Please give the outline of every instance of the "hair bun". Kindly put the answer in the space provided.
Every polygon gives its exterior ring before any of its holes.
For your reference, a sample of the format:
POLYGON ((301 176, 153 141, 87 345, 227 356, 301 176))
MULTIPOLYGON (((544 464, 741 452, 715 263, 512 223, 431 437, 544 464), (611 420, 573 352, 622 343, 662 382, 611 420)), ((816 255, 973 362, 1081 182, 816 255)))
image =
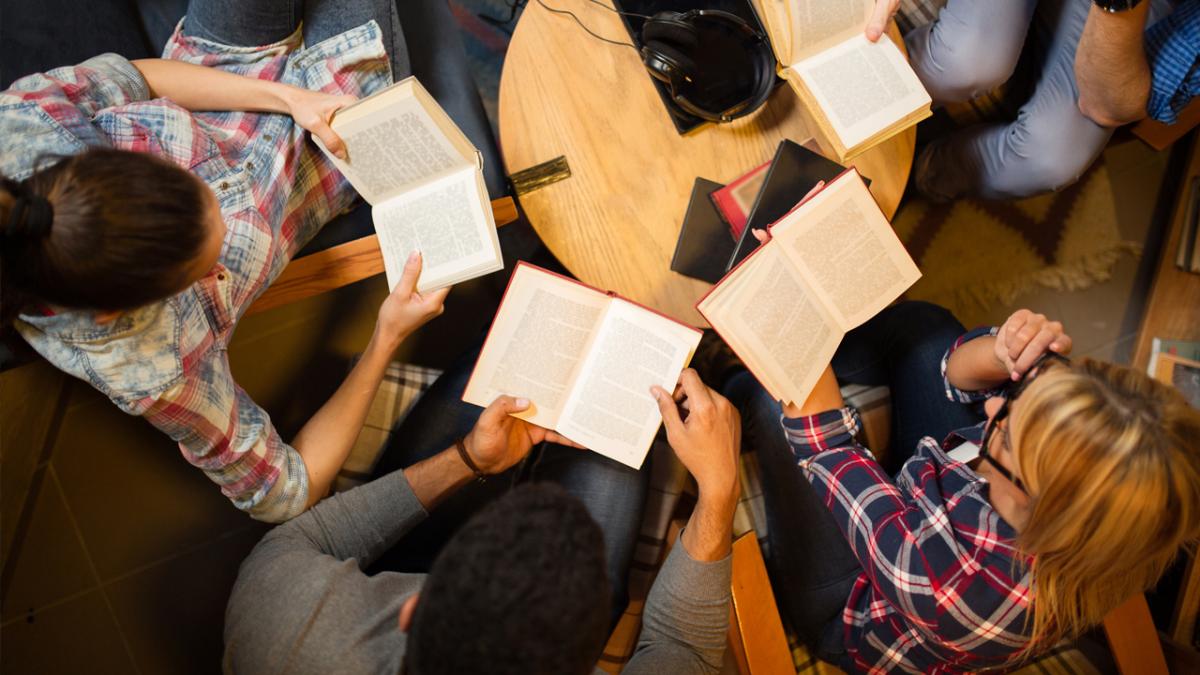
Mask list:
POLYGON ((16 235, 27 237, 31 239, 41 239, 50 233, 54 217, 54 210, 52 205, 44 196, 26 193, 16 198, 4 227, 5 235, 9 237, 16 235))

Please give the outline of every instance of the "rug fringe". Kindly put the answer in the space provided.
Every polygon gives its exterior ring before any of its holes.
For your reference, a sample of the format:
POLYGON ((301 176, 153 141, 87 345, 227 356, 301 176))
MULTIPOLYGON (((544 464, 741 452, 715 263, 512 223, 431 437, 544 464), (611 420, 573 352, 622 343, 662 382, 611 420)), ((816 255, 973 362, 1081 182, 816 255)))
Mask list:
POLYGON ((1121 241, 1109 247, 1072 260, 1068 264, 1056 265, 1014 278, 988 281, 957 289, 954 293, 956 305, 965 309, 981 312, 996 304, 1010 305, 1020 296, 1028 292, 1038 285, 1051 289, 1071 291, 1086 288, 1092 284, 1105 281, 1111 278, 1112 268, 1123 254, 1141 255, 1142 245, 1131 241, 1121 241))

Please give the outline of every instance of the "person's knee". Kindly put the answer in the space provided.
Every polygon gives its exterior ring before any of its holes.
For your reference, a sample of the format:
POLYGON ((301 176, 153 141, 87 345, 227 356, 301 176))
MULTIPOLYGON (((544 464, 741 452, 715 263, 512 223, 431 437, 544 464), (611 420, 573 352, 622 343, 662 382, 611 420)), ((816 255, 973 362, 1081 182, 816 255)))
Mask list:
POLYGON ((1072 104, 1069 108, 1024 113, 1012 127, 1005 140, 1003 163, 1003 195, 993 195, 1016 198, 1060 190, 1076 182, 1095 160, 1112 131, 1100 128, 1079 114, 1072 104))
POLYGON ((1007 81, 1014 71, 1020 53, 1021 43, 1007 44, 1011 41, 989 33, 987 26, 969 26, 959 24, 952 33, 946 27, 935 25, 927 35, 911 40, 909 46, 916 69, 932 98, 939 103, 965 102, 987 93, 1007 81))

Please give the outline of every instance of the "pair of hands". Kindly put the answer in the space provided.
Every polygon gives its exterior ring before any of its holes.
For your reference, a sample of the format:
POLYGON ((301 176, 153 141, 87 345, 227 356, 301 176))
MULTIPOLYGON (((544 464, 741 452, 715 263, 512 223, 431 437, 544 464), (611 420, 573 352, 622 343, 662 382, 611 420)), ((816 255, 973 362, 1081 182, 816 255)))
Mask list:
POLYGON ((993 344, 993 355, 996 365, 1004 370, 1012 381, 1018 381, 1042 354, 1048 351, 1067 356, 1072 346, 1072 338, 1065 332, 1061 322, 1049 320, 1045 315, 1033 312, 1027 309, 1018 309, 1001 325, 993 344))
MULTIPOLYGON (((738 412, 727 399, 703 384, 694 369, 684 369, 673 394, 656 385, 650 390, 660 408, 669 442, 681 462, 696 479, 702 497, 736 498, 739 488, 737 465, 740 442, 740 418, 738 412)), ((501 472, 523 459, 536 444, 546 441, 577 448, 583 447, 559 434, 510 415, 529 409, 530 401, 501 395, 486 408, 464 441, 465 449, 482 472, 490 474, 501 472)))

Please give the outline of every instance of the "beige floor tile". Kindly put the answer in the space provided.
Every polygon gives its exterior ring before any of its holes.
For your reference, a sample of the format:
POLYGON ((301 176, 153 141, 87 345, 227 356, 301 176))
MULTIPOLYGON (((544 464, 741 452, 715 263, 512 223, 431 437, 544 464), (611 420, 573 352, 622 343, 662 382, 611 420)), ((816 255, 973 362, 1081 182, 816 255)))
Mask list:
POLYGON ((224 610, 241 562, 260 539, 265 528, 254 526, 236 534, 206 545, 200 549, 147 569, 109 585, 105 589, 140 671, 144 675, 203 675, 219 672, 223 646, 224 610))
POLYGON ((11 563, 15 566, 4 591, 3 602, 3 620, 8 621, 18 617, 34 615, 47 606, 96 587, 98 582, 89 565, 75 525, 70 517, 52 469, 48 469, 44 472, 33 508, 26 536, 15 546, 16 556, 11 563))
POLYGON ((52 458, 69 508, 79 525, 87 549, 103 581, 202 543, 247 523, 249 517, 236 510, 202 472, 186 463, 175 443, 141 419, 126 415, 96 392, 85 392, 93 402, 73 408, 66 416, 52 458))
POLYGON ((36 615, 32 621, 18 620, 4 625, 0 630, 0 642, 4 645, 0 655, 0 668, 4 673, 48 675, 130 675, 138 672, 125 648, 117 626, 101 595, 97 590, 36 615))
POLYGON ((1132 302, 1139 305, 1143 299, 1134 286, 1139 260, 1131 256, 1122 256, 1114 266, 1110 279, 1083 290, 1063 294, 1061 301, 1061 319, 1074 341, 1074 353, 1084 354, 1103 346, 1113 344, 1137 329, 1126 325, 1126 316, 1132 302))

